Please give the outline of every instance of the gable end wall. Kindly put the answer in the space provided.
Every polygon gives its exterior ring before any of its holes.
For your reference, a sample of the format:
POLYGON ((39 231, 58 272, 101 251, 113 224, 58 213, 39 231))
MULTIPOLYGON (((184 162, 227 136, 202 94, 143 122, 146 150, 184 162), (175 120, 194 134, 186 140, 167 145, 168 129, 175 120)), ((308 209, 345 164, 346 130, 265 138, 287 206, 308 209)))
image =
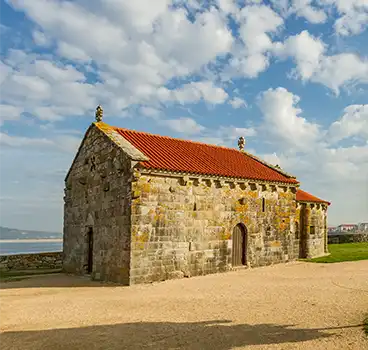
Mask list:
POLYGON ((63 269, 67 272, 79 274, 86 274, 88 248, 87 233, 90 226, 93 231, 93 266, 92 279, 111 281, 125 284, 129 284, 130 240, 130 219, 131 183, 131 161, 121 149, 117 146, 100 130, 96 126, 92 126, 88 131, 66 179, 64 203, 64 216, 63 269))

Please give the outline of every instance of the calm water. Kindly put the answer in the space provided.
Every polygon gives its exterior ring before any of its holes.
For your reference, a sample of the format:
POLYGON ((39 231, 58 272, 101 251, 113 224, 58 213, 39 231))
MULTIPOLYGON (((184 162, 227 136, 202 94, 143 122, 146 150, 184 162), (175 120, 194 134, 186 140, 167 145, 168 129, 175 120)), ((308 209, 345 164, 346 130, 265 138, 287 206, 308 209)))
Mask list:
POLYGON ((20 254, 25 253, 30 253, 51 252, 55 252, 62 251, 62 241, 58 242, 20 242, 22 241, 9 243, 10 242, 0 242, 0 255, 20 254))

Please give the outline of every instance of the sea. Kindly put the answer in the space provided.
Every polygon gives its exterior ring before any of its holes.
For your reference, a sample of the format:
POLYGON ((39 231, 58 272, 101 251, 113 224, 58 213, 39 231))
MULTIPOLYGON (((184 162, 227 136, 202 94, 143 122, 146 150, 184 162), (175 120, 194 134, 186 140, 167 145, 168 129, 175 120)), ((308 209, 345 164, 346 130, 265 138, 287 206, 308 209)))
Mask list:
POLYGON ((36 241, 22 241, 2 242, 0 239, 0 255, 26 254, 32 253, 51 252, 62 252, 62 240, 58 241, 52 241, 48 242, 47 240, 43 240, 38 242, 36 241))

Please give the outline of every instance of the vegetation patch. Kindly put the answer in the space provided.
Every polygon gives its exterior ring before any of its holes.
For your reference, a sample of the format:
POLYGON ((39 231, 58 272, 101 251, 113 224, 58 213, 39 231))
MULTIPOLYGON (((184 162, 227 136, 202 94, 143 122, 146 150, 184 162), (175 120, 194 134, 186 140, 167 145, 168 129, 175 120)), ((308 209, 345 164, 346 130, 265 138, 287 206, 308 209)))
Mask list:
POLYGON ((31 269, 29 270, 0 270, 0 282, 4 282, 17 281, 21 280, 37 275, 49 274, 56 273, 60 273, 62 269, 31 269))
POLYGON ((368 260, 368 242, 363 242, 359 243, 332 244, 327 247, 331 255, 322 257, 310 259, 300 259, 308 262, 325 263, 332 263, 348 261, 368 260))
POLYGON ((367 317, 364 319, 363 324, 363 329, 366 335, 368 336, 368 314, 367 317))

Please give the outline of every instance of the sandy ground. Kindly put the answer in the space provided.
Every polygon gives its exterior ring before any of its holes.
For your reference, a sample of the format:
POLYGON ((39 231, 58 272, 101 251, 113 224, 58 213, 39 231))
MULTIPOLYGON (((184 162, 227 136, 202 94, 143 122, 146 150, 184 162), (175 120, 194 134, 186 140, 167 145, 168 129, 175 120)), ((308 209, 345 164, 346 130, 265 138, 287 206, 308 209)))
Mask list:
POLYGON ((73 277, 62 275, 49 275, 16 282, 3 283, 1 291, 1 349, 150 349, 208 349, 215 350, 238 349, 368 349, 368 339, 362 331, 362 321, 368 310, 368 261, 333 264, 315 264, 298 262, 287 264, 165 282, 149 285, 126 287, 99 284, 82 277, 73 277))

